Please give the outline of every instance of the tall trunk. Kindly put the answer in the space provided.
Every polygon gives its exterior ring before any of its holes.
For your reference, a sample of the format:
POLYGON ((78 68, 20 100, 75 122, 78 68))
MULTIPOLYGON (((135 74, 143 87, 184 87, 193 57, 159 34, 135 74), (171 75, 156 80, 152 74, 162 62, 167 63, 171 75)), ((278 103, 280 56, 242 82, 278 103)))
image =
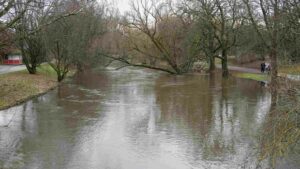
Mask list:
POLYGON ((271 64, 271 85, 274 86, 275 89, 277 85, 278 65, 277 67, 277 52, 276 48, 273 47, 271 50, 270 54, 271 64))
POLYGON ((277 105, 278 93, 277 89, 272 87, 274 90, 271 90, 271 105, 270 112, 273 112, 275 110, 277 105))
POLYGON ((32 63, 33 64, 30 64, 28 59, 24 52, 22 52, 22 54, 23 58, 22 56, 23 63, 24 63, 26 67, 28 72, 31 74, 36 74, 36 66, 37 68, 36 64, 32 63))
POLYGON ((226 78, 229 76, 228 66, 227 59, 227 51, 228 50, 224 49, 222 51, 222 76, 226 78))
POLYGON ((272 33, 271 46, 270 54, 271 64, 271 84, 273 89, 276 90, 277 90, 277 77, 278 73, 277 58, 278 51, 277 38, 278 33, 277 32, 277 24, 275 21, 275 27, 272 33))
POLYGON ((210 71, 214 71, 216 67, 215 66, 215 49, 214 42, 215 40, 213 34, 214 36, 213 30, 212 28, 209 32, 208 37, 209 35, 209 39, 208 52, 207 52, 209 59, 209 69, 210 71))
POLYGON ((271 44, 270 58, 271 60, 271 84, 272 90, 277 90, 277 83, 278 83, 277 79, 278 71, 277 62, 278 46, 277 44, 278 36, 279 22, 278 17, 279 11, 278 0, 274 1, 274 21, 273 20, 274 24, 273 29, 271 33, 272 33, 271 44))
POLYGON ((56 69, 57 77, 57 81, 60 82, 65 79, 66 75, 67 75, 68 71, 65 70, 67 69, 60 70, 62 69, 57 68, 59 69, 56 69))
POLYGON ((60 72, 57 72, 57 81, 60 82, 64 79, 64 74, 60 72))
POLYGON ((32 74, 36 74, 37 70, 36 72, 36 66, 28 67, 26 66, 29 73, 32 74))
POLYGON ((175 64, 171 63, 173 64, 170 64, 173 69, 176 73, 176 74, 180 75, 178 74, 182 74, 182 72, 178 67, 176 63, 175 64))
POLYGON ((209 71, 214 71, 216 67, 215 66, 215 58, 212 54, 209 58, 209 71))

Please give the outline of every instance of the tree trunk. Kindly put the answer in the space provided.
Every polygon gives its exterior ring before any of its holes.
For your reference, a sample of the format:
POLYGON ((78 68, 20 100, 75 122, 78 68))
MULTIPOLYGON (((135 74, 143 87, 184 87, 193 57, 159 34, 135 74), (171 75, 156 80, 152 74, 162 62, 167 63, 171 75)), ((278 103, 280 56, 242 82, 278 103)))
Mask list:
POLYGON ((214 56, 210 56, 209 59, 209 71, 214 71, 216 67, 215 66, 215 57, 214 56))
POLYGON ((64 79, 64 75, 58 74, 57 73, 58 77, 57 75, 57 81, 60 82, 64 79))
POLYGON ((176 73, 178 75, 182 74, 181 70, 179 69, 176 63, 169 63, 173 69, 176 73))
POLYGON ((31 74, 36 74, 37 70, 36 72, 36 66, 31 66, 33 67, 27 67, 28 72, 31 74))
POLYGON ((37 66, 33 64, 34 65, 30 65, 27 60, 23 59, 23 61, 26 67, 28 72, 31 74, 36 74, 36 68, 37 66))
POLYGON ((277 64, 277 52, 276 48, 272 48, 270 53, 271 65, 271 85, 275 87, 276 89, 277 83, 278 67, 277 64))
POLYGON ((61 70, 57 69, 56 71, 57 75, 57 81, 60 82, 64 79, 64 76, 61 70))
POLYGON ((222 51, 222 75, 224 78, 228 78, 229 74, 228 68, 227 57, 227 51, 228 50, 224 49, 222 51))

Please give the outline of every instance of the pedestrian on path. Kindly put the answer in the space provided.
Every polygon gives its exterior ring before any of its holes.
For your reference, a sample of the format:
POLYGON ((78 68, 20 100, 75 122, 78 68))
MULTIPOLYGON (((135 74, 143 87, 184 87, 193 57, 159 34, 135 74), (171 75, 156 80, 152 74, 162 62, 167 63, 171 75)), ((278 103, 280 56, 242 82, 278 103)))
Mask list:
POLYGON ((264 61, 262 64, 261 62, 261 73, 264 73, 266 68, 266 65, 264 61))

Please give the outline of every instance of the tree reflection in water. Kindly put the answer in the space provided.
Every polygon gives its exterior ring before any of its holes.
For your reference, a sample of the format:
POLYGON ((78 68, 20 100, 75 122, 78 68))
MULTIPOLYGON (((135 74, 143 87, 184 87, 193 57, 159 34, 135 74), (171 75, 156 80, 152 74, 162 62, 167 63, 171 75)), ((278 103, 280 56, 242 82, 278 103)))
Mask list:
MULTIPOLYGON (((284 151, 288 159, 291 157, 300 158, 290 153, 298 154, 296 139, 299 134, 299 122, 297 93, 282 97, 294 90, 282 91, 272 97, 268 90, 255 81, 230 78, 224 81, 219 75, 196 75, 176 76, 160 75, 137 70, 127 71, 127 73, 121 72, 86 72, 75 77, 74 81, 65 83, 56 90, 26 103, 6 111, 0 111, 0 123, 6 122, 15 113, 12 123, 6 128, 0 128, 0 148, 6 151, 0 151, 0 168, 42 168, 105 168, 163 168, 218 168, 256 168, 258 163, 260 168, 268 168, 268 160, 281 154, 274 152, 284 151), (271 100, 276 100, 275 104, 271 104, 271 100), (293 143, 293 148, 286 146, 293 143), (261 157, 260 164, 257 157, 261 157), (294 140, 289 143, 285 140, 294 140), (291 106, 295 111, 291 111, 291 106)), ((297 165, 291 165, 278 160, 276 168, 288 169, 297 168, 297 165)))
MULTIPOLYGON (((252 81, 230 78, 226 80, 214 74, 208 76, 198 76, 194 75, 182 77, 177 77, 163 76, 157 80, 156 87, 156 98, 161 110, 161 120, 165 123, 169 125, 173 132, 182 132, 179 130, 188 129, 191 136, 193 150, 187 150, 187 152, 193 154, 194 159, 210 161, 220 160, 239 161, 239 167, 247 165, 245 161, 249 161, 248 154, 255 154, 250 148, 255 140, 255 134, 262 123, 264 117, 269 110, 270 100, 270 96, 260 84, 252 81)), ((256 160, 256 156, 251 161, 256 160)))

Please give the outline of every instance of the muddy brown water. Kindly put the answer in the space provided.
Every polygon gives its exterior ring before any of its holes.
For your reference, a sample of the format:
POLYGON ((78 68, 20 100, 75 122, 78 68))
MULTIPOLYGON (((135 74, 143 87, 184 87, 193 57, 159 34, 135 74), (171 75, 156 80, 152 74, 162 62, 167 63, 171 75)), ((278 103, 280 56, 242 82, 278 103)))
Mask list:
MULTIPOLYGON (((222 80, 218 75, 198 75, 172 76, 144 70, 124 69, 119 71, 90 71, 78 75, 55 90, 21 105, 0 112, 0 168, 33 169, 207 169, 220 169, 253 168, 257 167, 257 152, 258 134, 270 109, 271 96, 269 92, 256 81, 237 79, 222 80)), ((277 168, 297 168, 296 164, 285 159, 278 163, 277 168)), ((262 162, 258 164, 262 168, 268 168, 268 162, 262 162)))

